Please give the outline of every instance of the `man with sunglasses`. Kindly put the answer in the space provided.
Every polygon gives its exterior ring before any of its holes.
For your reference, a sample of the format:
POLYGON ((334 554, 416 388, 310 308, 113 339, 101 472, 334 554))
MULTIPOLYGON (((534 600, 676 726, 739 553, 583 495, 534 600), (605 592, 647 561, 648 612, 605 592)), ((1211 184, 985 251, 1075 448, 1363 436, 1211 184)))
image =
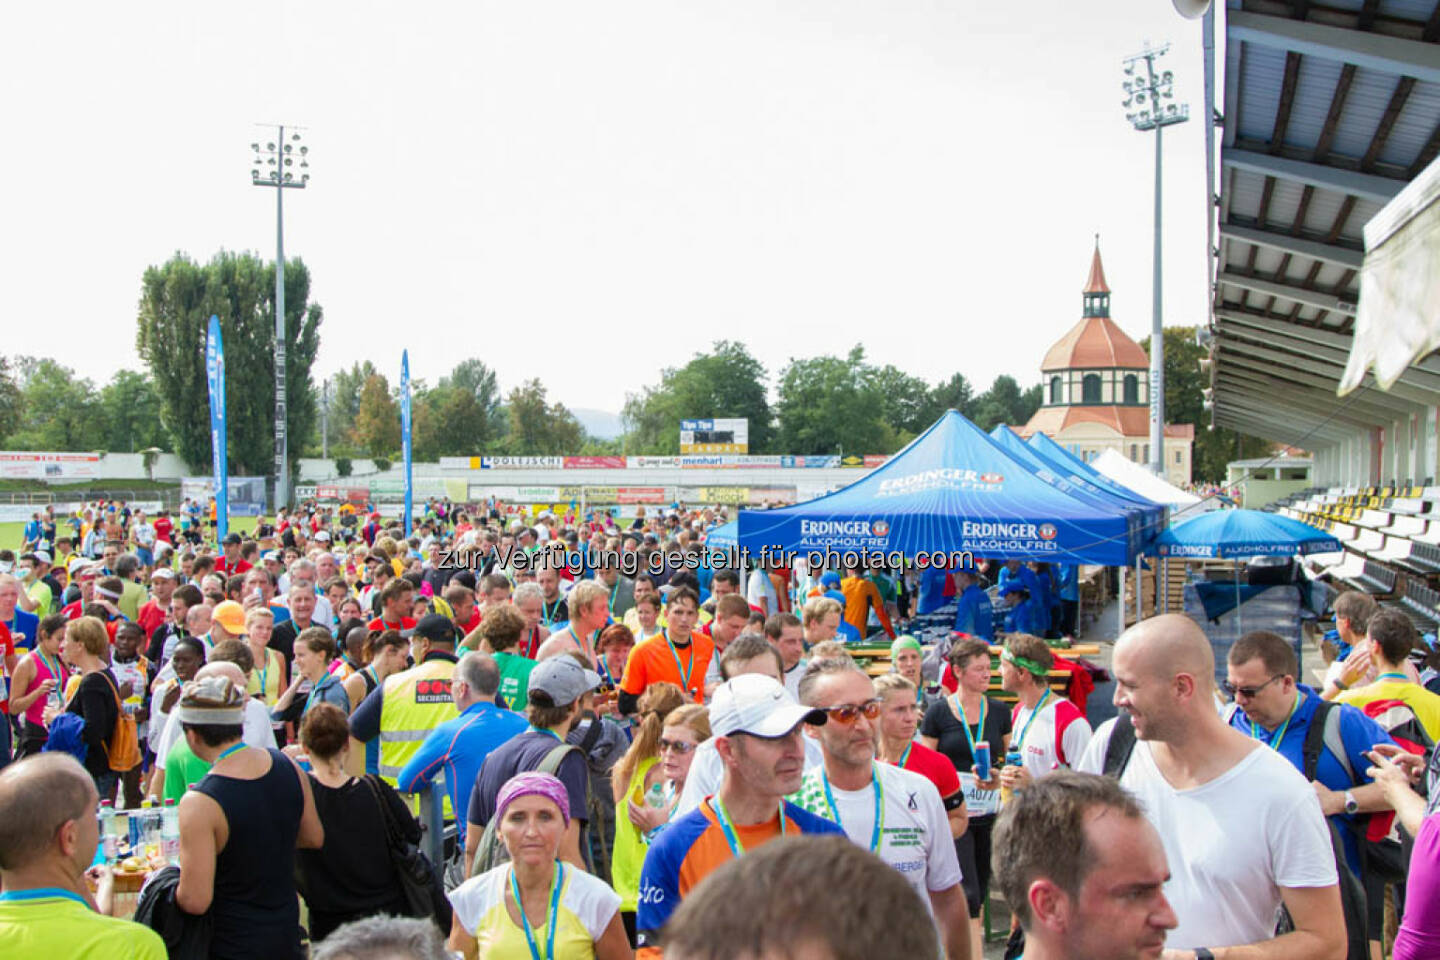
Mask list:
POLYGON ((1381 786, 1365 773, 1371 765, 1366 754, 1374 745, 1395 743, 1385 730, 1361 710, 1342 703, 1321 708, 1322 700, 1314 688, 1296 682, 1298 667, 1292 645, 1271 631, 1254 631, 1241 637, 1232 647, 1227 657, 1227 678, 1222 687, 1235 701, 1226 714, 1231 726, 1276 751, 1311 780, 1323 811, 1337 828, 1350 871, 1365 884, 1369 908, 1368 935, 1377 953, 1383 926, 1383 880, 1365 875, 1356 832, 1368 827, 1368 813, 1390 809, 1381 786), (1312 725, 1319 722, 1325 735, 1312 773, 1306 770, 1304 752, 1312 725))
MULTIPOLYGON (((825 719, 821 724, 807 723, 807 735, 820 742, 824 765, 805 774, 795 800, 802 808, 838 823, 854 843, 875 854, 901 874, 930 908, 950 960, 969 958, 971 949, 967 905, 961 885, 962 877, 945 806, 934 784, 922 775, 877 761, 875 753, 881 706, 870 677, 846 656, 811 661, 800 683, 801 703, 814 709, 812 716, 825 719)), ((953 802, 963 807, 964 794, 957 790, 953 802)))
POLYGON ((716 749, 726 769, 718 791, 694 810, 671 821, 647 852, 641 874, 637 920, 641 960, 659 959, 658 935, 682 898, 718 867, 773 839, 785 835, 840 833, 842 828, 783 799, 800 787, 804 766, 803 725, 823 726, 827 720, 825 712, 797 705, 775 678, 748 673, 722 684, 715 692, 709 716, 716 749))

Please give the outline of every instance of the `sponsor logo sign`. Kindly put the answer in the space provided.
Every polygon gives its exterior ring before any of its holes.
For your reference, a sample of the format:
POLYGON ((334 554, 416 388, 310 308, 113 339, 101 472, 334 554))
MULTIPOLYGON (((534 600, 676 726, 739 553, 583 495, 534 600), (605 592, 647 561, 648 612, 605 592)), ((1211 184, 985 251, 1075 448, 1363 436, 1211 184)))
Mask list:
POLYGON ((622 456, 568 456, 563 458, 563 467, 567 469, 624 469, 626 465, 626 458, 622 456))
POLYGON ((557 456, 483 456, 481 460, 482 469, 558 469, 562 467, 565 458, 557 456))
POLYGON ((820 549, 825 548, 882 550, 887 546, 890 527, 888 521, 879 518, 866 520, 819 520, 801 519, 799 549, 820 549))
POLYGON ((1000 490, 1004 482, 1004 476, 996 473, 983 473, 964 468, 943 467, 884 479, 877 492, 878 497, 892 497, 933 490, 944 489, 966 492, 977 492, 992 493, 1000 490))
POLYGON ((967 521, 962 521, 961 538, 961 549, 979 554, 1003 551, 1014 552, 1055 553, 1060 551, 1057 525, 1047 522, 967 521))

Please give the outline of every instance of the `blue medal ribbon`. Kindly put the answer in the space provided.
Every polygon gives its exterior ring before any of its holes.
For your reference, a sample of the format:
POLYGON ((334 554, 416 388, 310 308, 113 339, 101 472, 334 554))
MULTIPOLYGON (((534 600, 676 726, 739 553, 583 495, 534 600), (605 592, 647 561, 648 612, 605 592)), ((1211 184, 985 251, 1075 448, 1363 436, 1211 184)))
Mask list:
POLYGON ((233 745, 220 753, 216 758, 213 765, 217 764, 229 756, 245 748, 247 745, 242 741, 233 745))
MULTIPOLYGON (((711 800, 711 804, 733 857, 739 858, 745 851, 739 840, 733 824, 719 796, 715 795, 711 800)), ((786 833, 786 818, 782 799, 777 805, 780 825, 780 832, 783 837, 786 833)))
MULTIPOLYGON (((1269 744, 1276 752, 1280 751, 1281 744, 1291 722, 1296 714, 1301 703, 1304 698, 1303 694, 1297 692, 1295 701, 1289 714, 1274 736, 1270 739, 1269 744)), ((1252 739, 1260 740, 1260 728, 1251 720, 1250 725, 1252 739)))
POLYGON ((677 667, 677 674, 683 677, 682 688, 688 693, 693 693, 690 686, 690 682, 694 664, 695 656, 693 645, 693 639, 689 646, 690 654, 688 665, 682 666, 677 649, 669 637, 667 628, 663 634, 665 640, 677 667))
POLYGON ((564 878, 564 866, 558 859, 555 863, 555 875, 552 881, 552 887, 547 916, 546 952, 542 957, 526 913, 513 866, 510 872, 510 885, 517 909, 521 916, 522 926, 532 960, 555 960, 555 940, 558 923, 558 909, 564 878))
MULTIPOLYGON (((977 739, 971 732, 966 714, 958 692, 952 696, 953 704, 958 715, 970 749, 973 767, 977 746, 977 739)), ((983 737, 988 707, 988 698, 982 695, 979 719, 977 730, 983 737)), ((1037 704, 1036 714, 1038 714, 1040 704, 1037 704)), ((1028 721, 1026 727, 1028 731, 1028 721)))
MULTIPOLYGON (((881 783, 878 767, 872 763, 872 784, 874 799, 874 818, 869 848, 870 852, 878 854, 883 832, 883 787, 881 783)), ((837 825, 843 825, 827 775, 822 768, 821 778, 826 800, 837 825)), ((905 752, 908 756, 909 747, 905 752)))
POLYGON ((1022 729, 1015 748, 1019 750, 1023 753, 1026 742, 1026 736, 1030 727, 1039 715, 1050 696, 1052 691, 1047 687, 1042 697, 1037 703, 1034 709, 1022 729))

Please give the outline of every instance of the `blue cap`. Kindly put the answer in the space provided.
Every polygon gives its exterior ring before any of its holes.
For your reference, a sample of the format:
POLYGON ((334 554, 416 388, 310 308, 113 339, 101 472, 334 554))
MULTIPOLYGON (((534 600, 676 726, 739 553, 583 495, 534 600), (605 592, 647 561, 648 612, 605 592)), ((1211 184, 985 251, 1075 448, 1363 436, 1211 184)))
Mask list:
POLYGON ((841 582, 841 577, 834 571, 826 571, 821 575, 820 582, 822 586, 838 586, 841 582))

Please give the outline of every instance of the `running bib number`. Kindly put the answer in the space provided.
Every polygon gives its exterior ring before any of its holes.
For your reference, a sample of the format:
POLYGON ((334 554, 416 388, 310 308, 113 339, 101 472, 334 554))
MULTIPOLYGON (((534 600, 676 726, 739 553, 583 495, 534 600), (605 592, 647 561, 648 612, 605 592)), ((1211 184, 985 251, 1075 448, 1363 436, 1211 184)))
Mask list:
POLYGON ((981 789, 973 772, 958 772, 966 803, 968 816, 981 816, 997 814, 1000 806, 999 789, 987 790, 981 789))

